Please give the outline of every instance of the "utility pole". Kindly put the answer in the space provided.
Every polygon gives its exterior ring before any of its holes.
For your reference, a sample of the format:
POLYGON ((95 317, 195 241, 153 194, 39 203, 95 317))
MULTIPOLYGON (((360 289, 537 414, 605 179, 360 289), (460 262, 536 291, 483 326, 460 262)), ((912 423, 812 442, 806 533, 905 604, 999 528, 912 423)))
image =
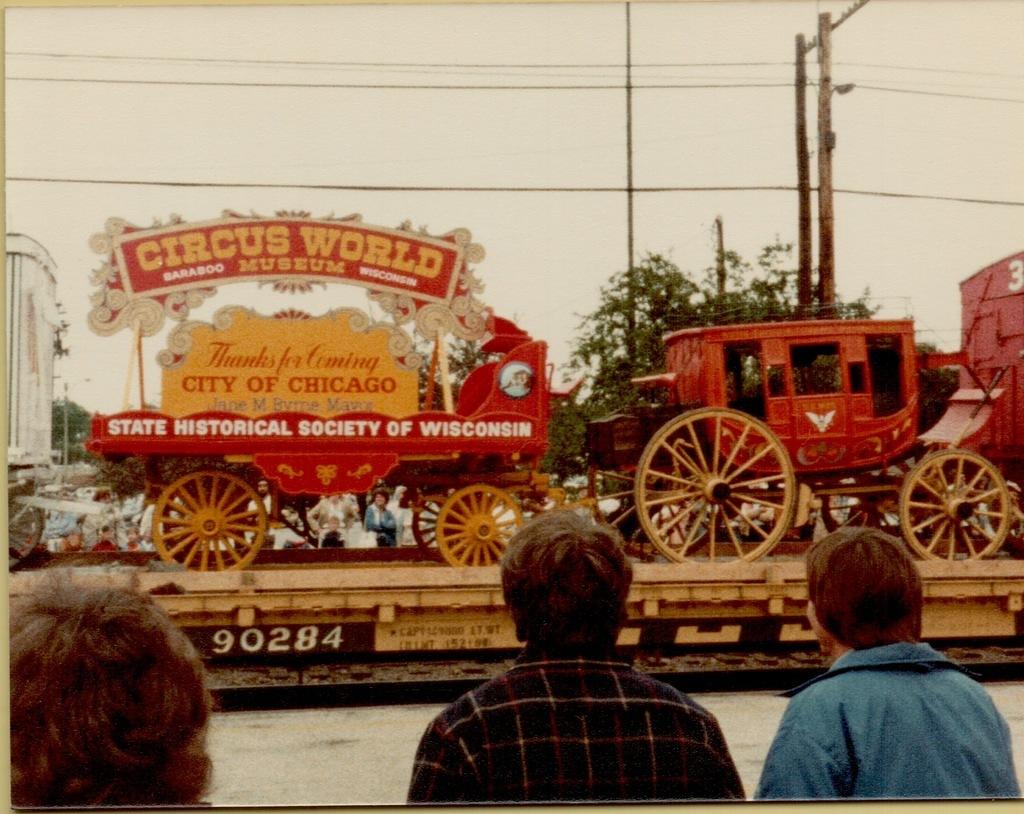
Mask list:
POLYGON ((69 448, 69 441, 68 437, 69 429, 69 410, 68 383, 66 379, 63 383, 64 394, 63 413, 63 464, 65 471, 68 464, 69 448))
MULTIPOLYGON (((818 150, 819 268, 817 298, 821 314, 828 317, 834 314, 835 297, 834 230, 832 168, 832 155, 835 145, 835 136, 831 127, 831 97, 833 92, 831 74, 831 32, 866 4, 870 0, 855 0, 833 25, 829 13, 819 15, 818 35, 802 48, 804 55, 815 48, 819 48, 818 129, 819 141, 818 150)), ((806 150, 806 129, 803 137, 799 136, 800 117, 804 115, 799 77, 797 82, 798 150, 798 174, 806 163, 801 161, 801 150, 806 150)), ((840 93, 846 93, 853 89, 853 84, 844 84, 835 89, 840 93)), ((808 258, 810 250, 809 224, 806 231, 808 258)), ((798 78, 801 70, 802 54, 797 60, 798 78)), ((801 253, 805 232, 801 228, 801 253)), ((798 51, 802 39, 798 37, 798 51)), ((801 257, 801 274, 804 269, 801 257)))
POLYGON ((725 255, 722 218, 720 215, 715 218, 715 224, 717 235, 716 269, 717 283, 717 290, 719 297, 724 296, 726 289, 726 278, 725 255))
POLYGON ((811 200, 809 154, 807 142, 806 95, 806 55, 807 49, 804 36, 800 33, 796 37, 796 143, 798 194, 798 252, 799 262, 797 283, 798 315, 803 319, 811 314, 813 302, 811 257, 812 252, 811 237, 811 200))
POLYGON ((818 163, 819 185, 818 199, 819 219, 819 261, 818 298, 823 316, 833 316, 835 297, 834 256, 834 233, 832 160, 835 138, 831 125, 831 102, 832 90, 831 67, 831 14, 819 14, 818 39, 819 44, 818 55, 820 73, 818 93, 818 163))
POLYGON ((627 241, 627 290, 628 303, 627 326, 627 352, 632 359, 637 351, 634 344, 636 321, 634 258, 634 188, 633 165, 633 141, 631 55, 631 27, 630 2, 625 2, 626 95, 626 145, 627 241))

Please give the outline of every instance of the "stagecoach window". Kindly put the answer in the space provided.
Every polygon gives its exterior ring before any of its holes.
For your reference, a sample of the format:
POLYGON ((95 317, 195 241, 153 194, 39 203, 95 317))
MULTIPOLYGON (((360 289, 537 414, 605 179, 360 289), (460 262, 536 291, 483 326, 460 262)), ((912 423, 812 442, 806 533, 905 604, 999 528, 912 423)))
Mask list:
POLYGON ((769 397, 782 397, 786 395, 785 371, 784 366, 778 365, 769 366, 767 373, 768 385, 769 397))
POLYGON ((796 396, 823 394, 840 392, 842 386, 839 355, 839 347, 837 343, 795 346, 791 350, 794 390, 796 396))
POLYGON ((855 394, 866 393, 866 383, 864 365, 861 361, 849 365, 850 392, 855 394))
POLYGON ((728 406, 741 410, 756 417, 765 417, 765 408, 764 401, 760 342, 748 342, 725 346, 726 394, 726 402, 728 406))
POLYGON ((901 394, 901 356, 896 337, 888 336, 867 337, 868 361, 870 372, 875 416, 884 416, 893 414, 904 406, 901 394))

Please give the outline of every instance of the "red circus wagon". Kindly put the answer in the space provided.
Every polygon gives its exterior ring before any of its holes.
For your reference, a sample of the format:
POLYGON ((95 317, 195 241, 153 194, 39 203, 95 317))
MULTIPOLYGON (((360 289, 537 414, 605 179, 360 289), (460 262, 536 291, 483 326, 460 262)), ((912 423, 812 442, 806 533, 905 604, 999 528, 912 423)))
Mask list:
POLYGON ((143 457, 154 502, 153 541, 162 558, 199 570, 237 569, 251 564, 269 536, 267 527, 284 523, 309 538, 305 512, 320 494, 364 494, 380 482, 407 487, 417 542, 457 566, 495 563, 532 502, 561 497, 537 468, 546 448, 552 372, 546 361, 546 345, 484 307, 474 296, 481 289, 467 263, 482 260, 483 250, 461 229, 436 238, 404 225, 395 230, 366 226, 357 218, 311 220, 303 213, 253 219, 227 212, 222 220, 140 229, 116 219, 92 243, 106 258, 90 322, 98 333, 134 330, 141 365, 141 339, 176 321, 158 358, 162 368, 162 405, 94 417, 88 449, 106 458, 143 457), (209 323, 188 319, 189 313, 222 284, 251 281, 269 285, 275 293, 309 293, 325 283, 346 282, 362 286, 390 319, 377 321, 358 308, 337 308, 317 317, 291 307, 268 316, 238 305, 220 309, 209 323), (445 340, 448 335, 478 342, 487 360, 468 374, 455 398, 449 381, 445 340), (196 456, 233 466, 209 466, 163 483, 158 463, 183 456, 196 456), (259 477, 273 483, 272 513, 252 488, 259 477), (432 344, 433 352, 419 350, 411 333, 432 344), (429 376, 420 375, 432 355, 429 376))

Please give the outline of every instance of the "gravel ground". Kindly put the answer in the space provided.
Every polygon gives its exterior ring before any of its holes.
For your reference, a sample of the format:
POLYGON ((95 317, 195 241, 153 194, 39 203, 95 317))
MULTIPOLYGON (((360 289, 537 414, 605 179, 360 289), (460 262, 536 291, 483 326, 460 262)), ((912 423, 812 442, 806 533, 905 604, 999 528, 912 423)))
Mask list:
MULTIPOLYGON (((441 705, 400 706, 265 712, 218 713, 214 716, 210 740, 215 769, 213 785, 207 798, 214 806, 315 805, 392 805, 404 802, 415 751, 420 736, 441 705)), ((694 694, 694 698, 718 716, 748 795, 753 793, 767 749, 787 700, 770 693, 694 694)), ((1024 682, 985 685, 1011 727, 1018 779, 1024 788, 1024 682)))

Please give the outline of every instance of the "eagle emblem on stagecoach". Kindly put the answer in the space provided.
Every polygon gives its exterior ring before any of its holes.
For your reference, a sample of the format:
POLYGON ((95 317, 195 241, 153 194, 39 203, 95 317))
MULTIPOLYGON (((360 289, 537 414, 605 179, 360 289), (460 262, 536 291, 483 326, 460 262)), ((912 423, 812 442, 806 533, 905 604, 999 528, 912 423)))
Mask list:
POLYGON ((831 425, 834 419, 836 411, 834 409, 824 413, 817 413, 810 411, 805 412, 806 416, 818 431, 820 433, 825 433, 831 425))

